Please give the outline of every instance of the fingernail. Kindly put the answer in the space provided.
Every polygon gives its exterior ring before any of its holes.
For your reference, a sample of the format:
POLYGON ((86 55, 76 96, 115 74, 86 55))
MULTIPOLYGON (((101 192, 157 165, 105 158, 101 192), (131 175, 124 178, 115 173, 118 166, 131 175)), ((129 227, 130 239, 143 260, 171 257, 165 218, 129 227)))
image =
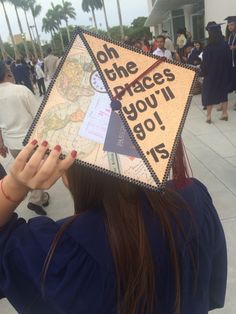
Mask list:
POLYGON ((73 150, 71 153, 71 156, 74 158, 76 158, 77 155, 77 151, 73 150))
POLYGON ((43 141, 41 145, 45 147, 49 146, 48 145, 48 142, 47 141, 43 141))
POLYGON ((59 153, 61 150, 61 146, 60 145, 56 145, 54 148, 54 150, 58 151, 59 153))
POLYGON ((35 138, 31 143, 34 147, 38 142, 35 138))

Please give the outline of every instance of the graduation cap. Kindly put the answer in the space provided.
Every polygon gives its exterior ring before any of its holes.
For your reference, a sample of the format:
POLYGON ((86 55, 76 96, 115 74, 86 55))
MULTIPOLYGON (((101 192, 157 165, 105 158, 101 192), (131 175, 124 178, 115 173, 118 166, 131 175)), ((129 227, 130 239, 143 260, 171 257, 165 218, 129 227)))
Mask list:
POLYGON ((221 31, 221 25, 223 25, 226 23, 217 23, 213 21, 212 22, 208 22, 207 27, 206 25, 206 30, 208 31, 217 32, 221 31))
POLYGON ((233 22, 236 23, 236 16, 230 16, 224 19, 226 20, 228 24, 233 22))
POLYGON ((47 140, 53 146, 58 144, 62 146, 64 156, 74 149, 78 151, 76 162, 80 165, 94 169, 147 188, 157 190, 163 187, 168 177, 191 101, 197 74, 193 67, 162 59, 137 49, 82 29, 78 27, 69 46, 59 65, 37 114, 24 142, 25 145, 30 139, 47 140))

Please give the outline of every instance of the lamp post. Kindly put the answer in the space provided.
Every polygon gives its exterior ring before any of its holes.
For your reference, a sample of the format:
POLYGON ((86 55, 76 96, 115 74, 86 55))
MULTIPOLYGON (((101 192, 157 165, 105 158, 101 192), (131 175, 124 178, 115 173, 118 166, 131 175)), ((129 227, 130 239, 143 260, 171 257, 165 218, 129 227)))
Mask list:
POLYGON ((29 52, 26 40, 26 34, 22 32, 21 34, 20 34, 22 39, 26 55, 27 60, 29 60, 30 59, 29 54, 29 52))
POLYGON ((120 1, 118 0, 117 0, 117 4, 118 12, 120 27, 121 34, 121 38, 124 39, 124 29, 122 19, 121 9, 120 5, 120 1))
POLYGON ((33 25, 31 25, 30 28, 32 33, 33 41, 36 42, 35 37, 34 30, 35 26, 33 25))

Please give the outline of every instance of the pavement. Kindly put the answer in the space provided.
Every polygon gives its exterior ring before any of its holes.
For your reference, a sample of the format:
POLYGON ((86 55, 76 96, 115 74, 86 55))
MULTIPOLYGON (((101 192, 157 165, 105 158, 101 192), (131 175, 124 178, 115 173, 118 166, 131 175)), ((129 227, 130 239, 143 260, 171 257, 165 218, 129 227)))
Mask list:
MULTIPOLYGON (((236 111, 233 111, 233 104, 236 100, 236 95, 230 95, 229 108, 229 122, 219 120, 220 113, 214 110, 213 115, 213 124, 210 125, 205 122, 206 118, 206 112, 202 110, 201 101, 201 96, 194 96, 183 133, 183 137, 190 161, 194 177, 196 177, 206 185, 213 199, 223 225, 227 241, 228 255, 228 277, 226 301, 224 309, 212 311, 213 314, 236 314, 236 300, 235 296, 236 286, 236 252, 235 248, 236 230, 236 111)), ((51 199, 50 206, 47 208, 48 216, 56 220, 72 214, 73 208, 72 200, 69 193, 64 187, 60 180, 50 191, 51 199)), ((28 210, 26 206, 27 199, 17 209, 18 214, 27 219, 34 217, 34 213, 28 210)), ((15 314, 16 312, 5 299, 0 302, 0 314, 15 314)), ((5 165, 7 169, 13 160, 9 158, 6 160, 0 160, 5 165)))

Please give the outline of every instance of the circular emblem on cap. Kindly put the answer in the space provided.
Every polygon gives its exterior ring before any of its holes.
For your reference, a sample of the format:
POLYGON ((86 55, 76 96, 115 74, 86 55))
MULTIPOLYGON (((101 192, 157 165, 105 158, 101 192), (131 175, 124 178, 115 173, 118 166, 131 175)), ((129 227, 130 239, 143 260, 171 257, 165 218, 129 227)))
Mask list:
POLYGON ((107 92, 103 82, 98 72, 99 71, 95 71, 91 74, 90 81, 91 85, 93 88, 95 90, 100 93, 105 93, 107 92))

